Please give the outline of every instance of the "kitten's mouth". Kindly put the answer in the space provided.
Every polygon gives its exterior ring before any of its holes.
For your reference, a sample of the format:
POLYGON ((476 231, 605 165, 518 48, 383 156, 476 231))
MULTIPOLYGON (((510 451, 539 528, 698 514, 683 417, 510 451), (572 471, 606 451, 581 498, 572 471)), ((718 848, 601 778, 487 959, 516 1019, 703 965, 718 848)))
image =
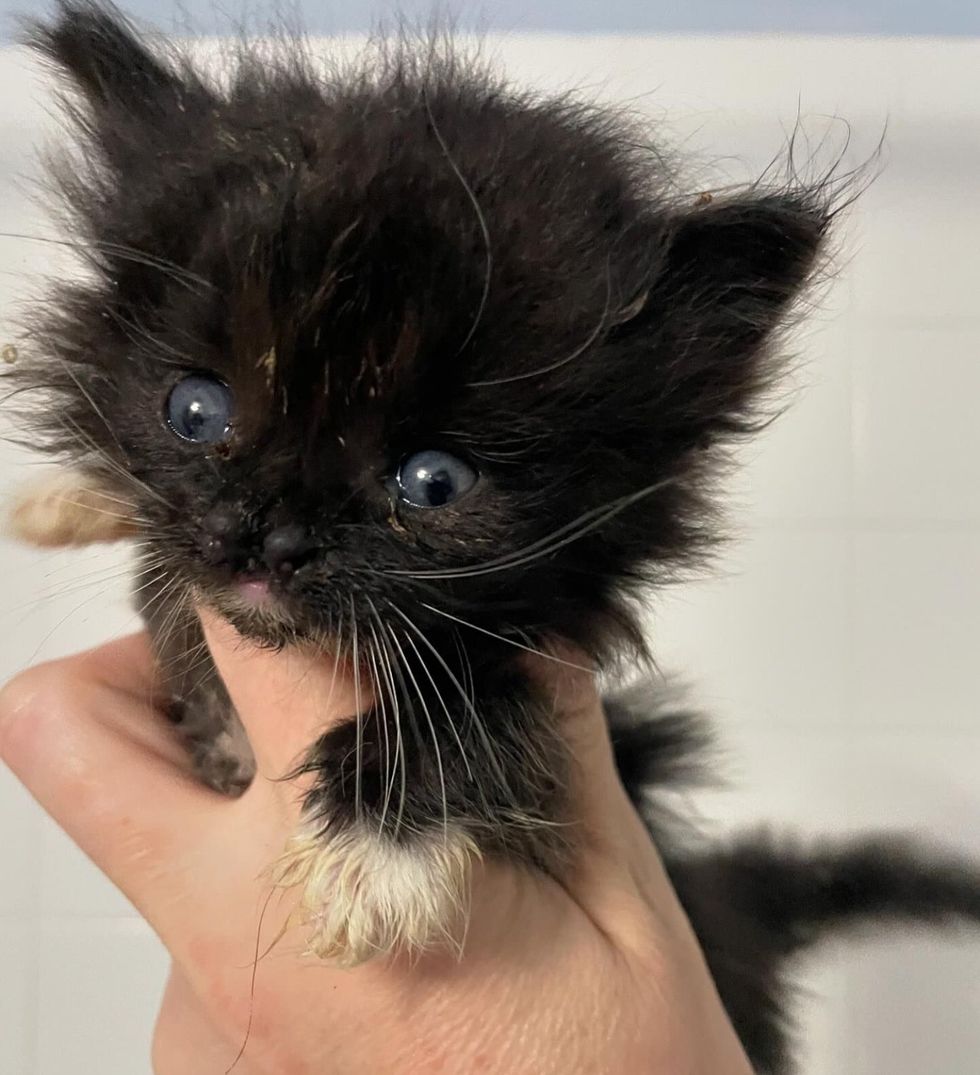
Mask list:
POLYGON ((259 642, 280 644, 286 640, 297 637, 298 626, 296 616, 297 611, 277 580, 272 576, 250 574, 233 577, 205 599, 218 613, 229 621, 244 636, 259 642))
POLYGON ((236 597, 245 605, 252 608, 266 608, 278 602, 272 590, 270 578, 252 576, 238 579, 233 583, 232 590, 236 597))
POLYGON ((289 602, 281 586, 272 575, 249 573, 235 576, 226 583, 217 599, 217 604, 225 614, 241 627, 254 624, 289 623, 292 619, 288 606, 289 602))

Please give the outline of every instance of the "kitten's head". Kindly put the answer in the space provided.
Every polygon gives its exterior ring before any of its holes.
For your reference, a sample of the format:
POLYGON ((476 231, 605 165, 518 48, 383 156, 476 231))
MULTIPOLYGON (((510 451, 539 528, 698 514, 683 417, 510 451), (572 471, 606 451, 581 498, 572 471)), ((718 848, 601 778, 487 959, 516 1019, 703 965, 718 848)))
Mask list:
POLYGON ((39 357, 20 375, 45 385, 44 444, 87 468, 140 518, 150 558, 257 637, 276 642, 353 625, 367 632, 402 616, 430 627, 452 615, 508 636, 561 634, 596 651, 631 626, 623 595, 687 562, 705 545, 710 471, 725 440, 747 430, 771 373, 767 344, 813 268, 830 216, 826 188, 754 189, 715 198, 678 197, 675 176, 623 117, 573 102, 516 94, 478 66, 437 48, 388 47, 357 68, 319 76, 301 54, 245 55, 225 85, 211 84, 185 60, 153 53, 106 7, 72 0, 54 23, 35 29, 33 44, 67 76, 84 154, 56 171, 92 273, 60 288, 37 333, 39 357))

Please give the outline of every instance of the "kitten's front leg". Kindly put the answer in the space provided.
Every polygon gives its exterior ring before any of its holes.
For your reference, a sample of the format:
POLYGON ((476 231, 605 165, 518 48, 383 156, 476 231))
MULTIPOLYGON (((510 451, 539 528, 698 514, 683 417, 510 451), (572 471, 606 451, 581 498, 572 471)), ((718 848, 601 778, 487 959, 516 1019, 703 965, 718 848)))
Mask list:
POLYGON ((306 799, 306 820, 273 870, 276 883, 302 889, 300 916, 308 928, 311 953, 351 966, 377 957, 439 949, 460 954, 468 916, 472 868, 485 856, 498 856, 519 866, 560 874, 567 854, 569 833, 564 813, 567 754, 548 717, 521 676, 498 666, 478 676, 472 686, 480 709, 430 667, 431 681, 411 675, 378 707, 330 731, 315 745, 305 768, 316 780, 306 799))
POLYGON ((167 713, 190 756, 195 773, 201 781, 222 794, 237 796, 246 790, 255 776, 255 760, 244 728, 211 657, 196 610, 185 600, 179 601, 170 596, 170 581, 144 569, 136 585, 136 602, 149 632, 156 656, 162 686, 168 698, 167 713))

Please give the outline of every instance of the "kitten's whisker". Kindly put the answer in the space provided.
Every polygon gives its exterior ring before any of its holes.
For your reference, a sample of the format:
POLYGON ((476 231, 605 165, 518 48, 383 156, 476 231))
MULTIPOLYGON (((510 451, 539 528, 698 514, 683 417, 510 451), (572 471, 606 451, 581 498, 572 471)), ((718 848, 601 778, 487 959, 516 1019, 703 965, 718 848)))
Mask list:
POLYGON ((473 775, 468 756, 449 709, 446 704, 443 696, 432 674, 424 661, 416 643, 412 637, 406 634, 405 638, 412 647, 418 659, 419 664, 431 684, 437 699, 444 712, 451 731, 456 741, 468 778, 472 781, 473 775))
MULTIPOLYGON (((113 495, 106 491, 99 490, 99 498, 114 503, 124 508, 129 509, 129 512, 134 512, 139 508, 137 504, 113 495)), ((132 516, 128 514, 124 517, 128 518, 132 516)))
MULTIPOLYGON (((70 415, 60 415, 59 419, 64 427, 71 433, 102 463, 125 480, 130 482, 138 488, 141 483, 117 461, 112 458, 89 434, 84 431, 70 415)), ((153 495, 162 500, 159 495, 151 492, 153 495)))
POLYGON ((116 445, 120 455, 125 458, 126 454, 111 424, 96 402, 66 361, 59 359, 60 364, 64 371, 71 379, 80 393, 100 420, 116 445))
POLYGON ((132 247, 104 241, 90 240, 83 242, 15 232, 0 232, 0 238, 6 238, 54 245, 69 248, 82 253, 87 260, 92 260, 93 251, 111 254, 133 263, 155 268, 188 287, 191 281, 213 290, 215 286, 210 282, 183 268, 174 262, 141 252, 132 247))
POLYGON ((351 596, 352 652, 354 675, 356 738, 355 789, 355 815, 359 821, 362 816, 362 773, 363 751, 363 722, 360 685, 360 661, 356 613, 353 596, 351 596))
POLYGON ((139 586, 134 588, 131 592, 131 596, 137 596, 150 587, 165 578, 170 570, 162 562, 156 566, 162 568, 154 577, 142 582, 139 586))
POLYGON ((149 525, 149 521, 130 514, 124 515, 120 513, 97 507, 93 504, 89 503, 84 503, 66 498, 67 497, 59 497, 60 502, 83 510, 87 512, 122 521, 134 523, 142 525, 149 525))
POLYGON ((458 628, 454 628, 452 632, 453 639, 459 656, 465 684, 468 690, 468 695, 471 705, 475 706, 475 687, 471 660, 468 652, 464 645, 458 628))
MULTIPOLYGON (((385 677, 388 694, 392 703, 392 713, 395 725, 395 751, 390 766, 379 830, 383 832, 399 764, 404 780, 405 764, 401 727, 400 705, 394 680, 391 654, 387 644, 385 627, 372 601, 368 598, 374 621, 378 628, 377 639, 379 660, 385 677)), ((396 819, 396 831, 399 826, 396 819)))
POLYGON ((165 597, 169 589, 174 588, 179 582, 179 577, 174 573, 169 581, 148 599, 142 607, 143 614, 152 609, 155 604, 163 597, 165 597))
POLYGON ((372 602, 368 599, 372 611, 369 621, 373 644, 371 650, 371 656, 378 699, 375 709, 380 732, 384 742, 384 768, 386 793, 383 801, 379 825, 379 835, 383 833, 389 805, 394 776, 394 757, 391 753, 390 736, 388 725, 388 708, 385 692, 387 685, 383 681, 379 666, 382 659, 381 646, 376 625, 378 618, 377 611, 372 602))
MULTIPOLYGON (((448 800, 442 759, 438 736, 426 701, 415 675, 395 632, 391 630, 391 638, 401 657, 404 669, 411 681, 427 722, 434 749, 438 775, 440 784, 443 807, 444 840, 448 841, 448 800)), ((401 633, 408 639, 407 634, 401 633)))
POLYGON ((130 482, 133 486, 159 502, 172 511, 176 511, 175 506, 117 462, 86 433, 70 416, 62 415, 58 418, 63 425, 79 439, 98 459, 126 481, 130 482))
MULTIPOLYGON (((384 754, 383 769, 385 785, 389 779, 391 759, 388 740, 387 719, 387 705, 384 695, 384 689, 378 664, 376 631, 373 624, 369 622, 372 638, 372 645, 367 646, 368 658, 370 662, 372 676, 375 686, 375 703, 372 709, 375 720, 375 730, 379 744, 384 737, 384 754)), ((379 826, 379 835, 383 833, 387 802, 383 804, 379 826)))
POLYGON ((433 654, 458 692, 473 720, 476 729, 482 740, 489 759, 501 784, 509 792, 510 786, 505 769, 501 762, 495 746, 476 707, 463 689, 459 681, 435 646, 404 612, 397 606, 393 604, 389 606, 407 625, 433 654))
POLYGON ((466 336, 457 351, 457 355, 463 352, 474 336, 485 312, 490 290, 493 267, 493 253, 488 224, 475 193, 452 156, 433 115, 427 92, 423 86, 422 98, 430 125, 448 164, 463 188, 474 209, 483 239, 486 254, 484 282, 480 301, 474 319, 466 336))
POLYGON ((330 686, 325 704, 326 709, 330 708, 335 693, 338 677, 341 657, 344 649, 343 638, 344 618, 343 611, 341 611, 334 636, 328 646, 324 644, 323 648, 330 648, 331 644, 334 651, 334 660, 330 686))
POLYGON ((213 661, 209 660, 210 656, 210 651, 206 656, 196 663, 188 672, 203 665, 205 670, 202 673, 187 691, 187 695, 193 695, 206 683, 214 678, 217 674, 213 661))
MULTIPOLYGON (((399 783, 400 798, 396 815, 393 833, 396 834, 404 823, 404 811, 407 795, 407 762, 405 753, 404 734, 402 727, 400 697, 395 686, 396 675, 404 693, 406 684, 399 665, 388 641, 392 638, 392 628, 384 621, 379 619, 389 675, 396 720, 396 751, 398 755, 400 776, 399 783)), ((405 696, 408 701, 407 691, 405 696)))
POLYGON ((565 660, 535 647, 521 643, 458 617, 425 602, 419 602, 420 606, 478 632, 530 653, 580 671, 593 672, 589 667, 565 660))
MULTIPOLYGON (((153 631, 156 652, 166 652, 179 623, 181 614, 185 612, 185 605, 191 593, 191 586, 182 582, 179 576, 175 575, 162 589, 143 606, 142 612, 145 618, 148 611, 158 602, 162 608, 168 600, 172 602, 162 621, 153 631)), ((154 665, 153 685, 159 684, 163 669, 158 665, 154 665)))
POLYGON ((418 572, 394 570, 382 572, 388 576, 418 579, 445 579, 474 577, 523 566, 572 543, 639 501, 666 487, 676 483, 676 478, 664 479, 586 512, 573 521, 558 528, 550 534, 529 544, 522 549, 499 558, 469 567, 438 569, 418 572))
POLYGON ((72 580, 72 585, 53 585, 42 590, 34 595, 32 599, 19 605, 5 610, 9 615, 31 607, 38 607, 39 603, 66 597, 70 597, 89 589, 94 586, 102 586, 100 593, 105 593, 105 589, 110 583, 131 576, 131 567, 126 568, 106 574, 102 571, 93 576, 79 580, 72 580))
POLYGON ((527 372, 508 377, 488 380, 469 382, 467 387, 474 388, 497 386, 545 375, 561 368, 577 359, 591 347, 605 330, 611 307, 612 291, 611 268, 610 262, 607 257, 606 268, 606 280, 607 284, 605 304, 599 320, 585 342, 569 355, 549 365, 527 372))
POLYGON ((103 594, 104 590, 89 595, 67 613, 48 631, 35 648, 24 667, 29 667, 36 663, 39 655, 45 646, 51 639, 65 624, 72 617, 88 604, 103 594))
POLYGON ((132 318, 126 318, 117 312, 112 310, 111 315, 133 345, 141 352, 156 361, 160 361, 164 353, 171 355, 174 361, 184 367, 192 365, 194 361, 192 353, 185 353, 181 352, 150 332, 138 321, 132 318))
MULTIPOLYGON (((200 667, 213 663, 207 641, 205 640, 191 647, 183 654, 168 661, 160 661, 161 668, 169 671, 179 664, 182 677, 186 677, 200 667), (185 664, 188 660, 192 663, 185 664)), ((199 688, 214 669, 209 667, 207 673, 195 684, 190 693, 199 688)))

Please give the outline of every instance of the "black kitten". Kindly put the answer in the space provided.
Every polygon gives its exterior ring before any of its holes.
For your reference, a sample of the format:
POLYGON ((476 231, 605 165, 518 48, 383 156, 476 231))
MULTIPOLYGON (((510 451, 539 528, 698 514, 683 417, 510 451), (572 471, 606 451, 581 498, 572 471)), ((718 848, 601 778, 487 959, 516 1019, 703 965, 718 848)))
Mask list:
MULTIPOLYGON (((253 770, 244 736, 203 646, 194 601, 216 607, 246 635, 268 645, 315 644, 347 654, 374 706, 323 737, 297 765, 315 776, 304 823, 279 866, 279 880, 304 886, 314 951, 349 962, 460 939, 471 860, 489 854, 560 877, 574 851, 575 828, 565 796, 568 756, 550 707, 523 670, 524 652, 568 640, 601 666, 642 650, 637 595, 699 559, 713 537, 709 492, 726 444, 752 429, 761 392, 773 381, 772 338, 815 269, 835 207, 835 184, 764 186, 716 197, 678 197, 678 177, 621 114, 517 92, 443 46, 386 45, 349 69, 318 74, 299 46, 243 53, 228 83, 218 86, 178 54, 153 53, 110 6, 73 0, 31 34, 33 46, 71 80, 70 108, 83 148, 54 171, 90 270, 83 282, 61 285, 34 330, 35 354, 13 376, 44 391, 34 438, 74 469, 18 506, 19 528, 36 542, 65 543, 139 534, 143 567, 137 594, 170 682, 175 720, 192 746, 203 778, 226 791, 246 786, 253 770)), ((978 877, 879 843, 805 852, 752 839, 727 847, 672 853, 665 834, 660 843, 734 1021, 759 1071, 787 1070, 779 980, 785 958, 830 929, 864 917, 980 915, 978 877)), ((655 829, 659 814, 646 796, 683 768, 698 740, 690 724, 630 695, 608 703, 623 779, 655 829)))

